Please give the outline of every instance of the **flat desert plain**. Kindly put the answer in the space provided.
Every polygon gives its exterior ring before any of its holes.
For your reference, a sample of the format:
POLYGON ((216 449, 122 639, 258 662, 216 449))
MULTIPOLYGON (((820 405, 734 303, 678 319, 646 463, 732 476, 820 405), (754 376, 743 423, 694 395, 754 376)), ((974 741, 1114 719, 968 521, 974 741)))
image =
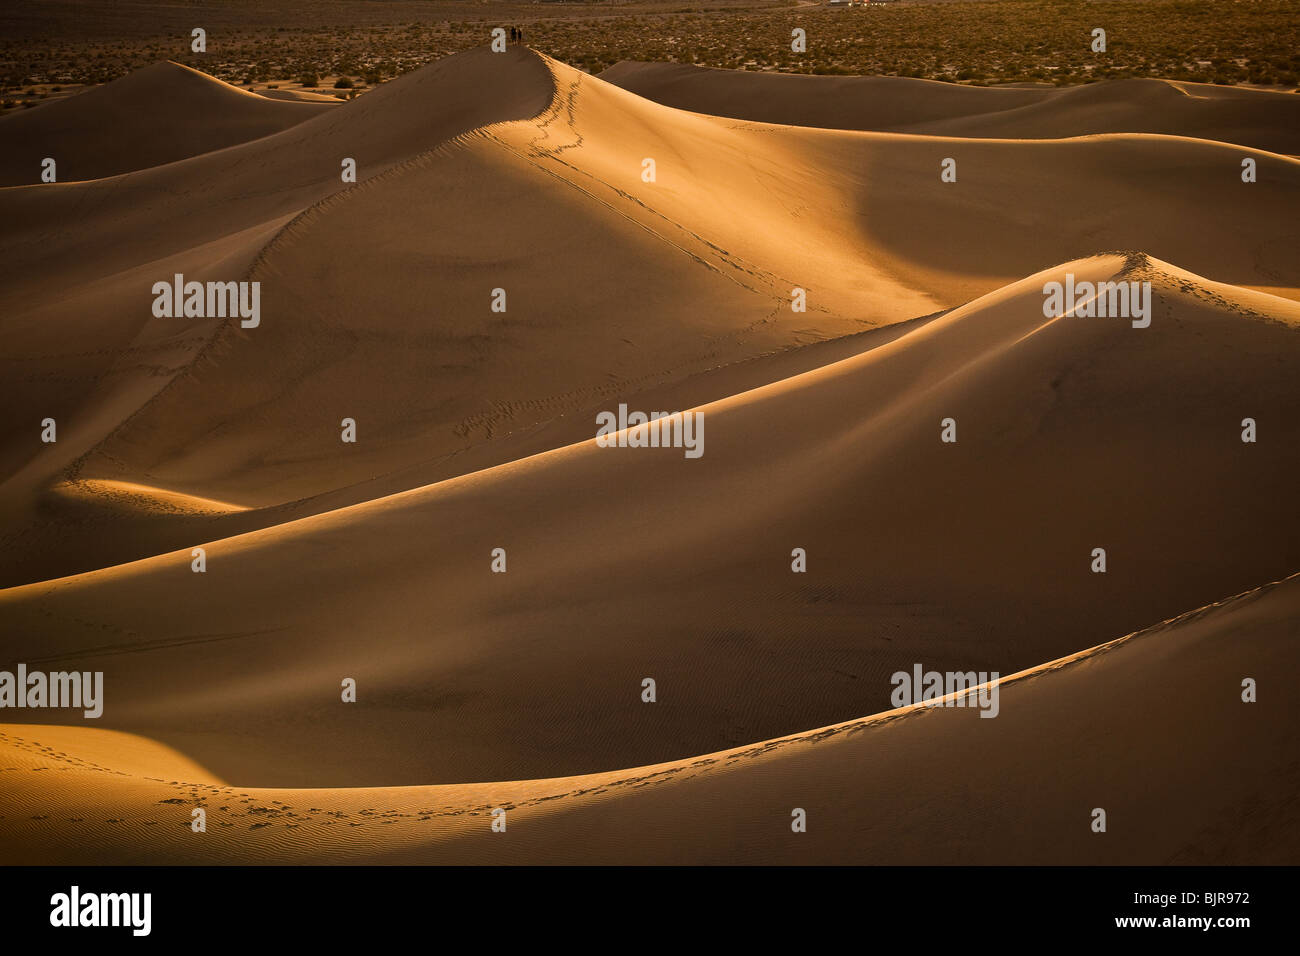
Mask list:
POLYGON ((624 61, 595 77, 519 44, 450 55, 347 101, 256 94, 167 61, 0 122, 0 671, 102 674, 101 712, 8 705, 0 715, 0 850, 13 863, 1300 863, 1296 616, 1300 615, 1300 96, 1141 78, 1062 88, 974 88, 910 78, 789 76, 624 61), (699 447, 635 447, 645 428, 598 439, 599 417, 621 408, 689 415, 699 447), (975 691, 899 704, 897 674, 978 674, 975 691), (237 283, 241 311, 172 305, 172 283, 237 283), (1052 311, 1048 289, 1133 289, 1132 315, 1083 294, 1052 311))

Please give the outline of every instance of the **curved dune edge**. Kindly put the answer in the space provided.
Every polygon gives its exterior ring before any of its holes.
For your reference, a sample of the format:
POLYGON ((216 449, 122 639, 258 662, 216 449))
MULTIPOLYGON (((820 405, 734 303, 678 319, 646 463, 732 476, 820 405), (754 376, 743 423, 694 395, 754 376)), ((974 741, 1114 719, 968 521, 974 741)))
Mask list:
POLYGON ((80 478, 62 482, 52 489, 56 493, 80 500, 104 503, 113 507, 145 512, 183 514, 231 514, 251 510, 243 505, 128 481, 80 478))
POLYGON ((337 97, 305 90, 273 90, 267 89, 254 92, 253 95, 257 95, 267 99, 295 102, 322 103, 338 104, 344 102, 337 97))
POLYGON ((1300 856, 1294 809, 1278 798, 1299 771, 1291 751, 1278 748, 1277 733, 1294 734, 1293 707, 1268 703, 1270 667, 1297 661, 1287 624, 1300 609, 1300 573, 1185 613, 1131 634, 993 681, 1001 696, 999 718, 985 722, 969 709, 918 704, 712 754, 612 772, 539 780, 411 787, 308 789, 242 788, 225 784, 176 751, 135 735, 80 726, 0 725, 0 831, 14 863, 204 862, 1121 862, 1295 862, 1300 856), (989 816, 991 809, 1024 801, 1053 811, 1054 773, 1076 788, 1068 822, 1047 811, 1034 820, 989 816), (1196 713, 1231 725, 1191 746, 1163 736, 1166 724, 1197 732, 1196 713), (964 772, 963 762, 1000 774, 1021 770, 1029 778, 986 791, 964 772), (901 757, 928 767, 932 781, 876 776, 901 757), (807 809, 808 833, 794 835, 768 797, 807 809), (1092 806, 1109 806, 1115 840, 1088 828, 1092 806), (1260 679, 1261 703, 1241 703, 1239 672, 1260 679), (190 832, 190 811, 197 805, 207 810, 207 834, 190 832), (1017 832, 1059 829, 1055 840, 1009 840, 1017 832), (1068 751, 1062 730, 1093 740, 1089 749, 1068 751), (507 833, 490 832, 491 810, 507 810, 507 833), (1248 800, 1256 810, 1248 822, 1233 819, 1230 810, 1248 800), (1155 679, 1145 700, 1125 697, 1127 688, 1155 679), (1145 722, 1126 723, 1133 705, 1150 710, 1145 722), (1186 789, 1187 775, 1199 766, 1202 790, 1186 789), (1177 805, 1157 799, 1171 785, 1182 794, 1177 805), (964 844, 948 844, 954 827, 967 831, 964 844), (1235 763, 1254 768, 1245 776, 1226 772, 1235 763), (1247 739, 1237 734, 1243 719, 1256 731, 1247 739), (1055 724, 1053 712, 1067 710, 1070 723, 1055 724), (1152 813, 1137 824, 1123 812, 1152 813), (1163 757, 1159 764, 1145 763, 1153 748, 1163 757), (1023 786, 1044 773, 1035 794, 1023 786), (1095 767, 1111 767, 1111 778, 1095 776, 1095 767))
POLYGON ((1300 103, 1289 93, 1149 78, 1112 80, 1064 88, 976 87, 905 77, 873 76, 823 76, 719 69, 664 62, 621 61, 599 74, 600 79, 665 105, 698 113, 751 121, 820 128, 979 138, 1047 139, 1120 133, 1144 133, 1207 139, 1290 155, 1300 153, 1300 103))

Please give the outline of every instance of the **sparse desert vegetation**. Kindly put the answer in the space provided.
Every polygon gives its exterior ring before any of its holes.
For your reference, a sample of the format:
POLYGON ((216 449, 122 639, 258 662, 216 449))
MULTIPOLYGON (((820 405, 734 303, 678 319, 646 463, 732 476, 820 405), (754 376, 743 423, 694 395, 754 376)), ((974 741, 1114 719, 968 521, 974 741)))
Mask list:
POLYGON ((593 74, 623 59, 660 60, 734 69, 824 74, 897 75, 976 85, 1025 82, 1071 85, 1112 78, 1145 77, 1295 89, 1300 71, 1300 22, 1293 0, 902 0, 891 4, 836 9, 817 3, 704 0, 696 3, 616 2, 517 4, 424 3, 312 4, 312 16, 304 16, 302 0, 258 7, 253 17, 245 0, 230 0, 221 13, 204 15, 148 2, 129 4, 130 19, 119 8, 93 17, 62 12, 68 3, 45 4, 37 11, 0 13, 0 94, 15 105, 34 105, 56 85, 73 88, 102 83, 159 60, 172 59, 244 87, 333 87, 346 76, 362 91, 453 52, 486 44, 494 25, 523 25, 526 44, 593 74), (189 30, 197 24, 208 30, 208 52, 191 53, 189 30), (807 53, 793 53, 789 37, 797 26, 808 32, 807 53), (1107 30, 1107 53, 1091 52, 1091 31, 1098 26, 1107 30))

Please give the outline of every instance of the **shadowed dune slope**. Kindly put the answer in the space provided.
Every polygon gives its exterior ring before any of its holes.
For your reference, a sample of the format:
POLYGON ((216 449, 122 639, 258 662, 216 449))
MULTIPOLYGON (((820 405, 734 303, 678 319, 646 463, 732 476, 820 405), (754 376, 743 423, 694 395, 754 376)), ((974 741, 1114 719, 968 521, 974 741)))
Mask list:
POLYGON ((670 63, 623 61, 600 73, 601 79, 651 100, 684 110, 753 121, 832 129, 886 131, 962 137, 1046 139, 1113 133, 1148 133, 1207 139, 1290 155, 1300 154, 1300 97, 1286 93, 1153 79, 1125 79, 1060 89, 986 88, 899 77, 837 77, 737 71, 670 63))
POLYGON ((1296 513, 1282 508, 1300 463, 1295 362, 1300 342, 1300 305, 1210 282, 1145 256, 1103 256, 1059 266, 993 293, 855 357, 703 407, 705 455, 692 461, 679 449, 598 448, 592 440, 446 482, 208 544, 206 574, 191 573, 189 548, 127 565, 0 592, 0 620, 14 661, 103 666, 111 695, 102 726, 156 737, 238 784, 298 786, 401 784, 537 777, 597 771, 716 750, 886 709, 892 671, 913 666, 1011 673, 1300 567, 1296 513), (1154 284, 1152 326, 1134 329, 1126 318, 1043 317, 1043 284, 1069 273, 1092 282, 1116 276, 1154 284), (643 677, 657 680, 660 703, 650 708, 638 697, 643 677), (342 678, 358 680, 359 704, 337 703, 342 678), (1260 441, 1241 442, 1242 418, 1258 420, 1260 441), (808 573, 790 573, 794 547, 807 549, 808 573), (492 549, 508 551, 508 573, 490 572, 492 549), (940 442, 941 420, 955 418, 959 441, 940 442), (1091 573, 1093 548, 1107 550, 1107 573, 1091 573))
POLYGON ((47 156, 56 159, 58 183, 97 179, 168 163, 270 135, 317 115, 329 105, 269 100, 238 88, 180 64, 164 60, 115 81, 35 109, 16 112, 0 120, 0 187, 41 183, 42 162, 47 156))
POLYGON ((424 787, 304 790, 234 788, 184 757, 145 738, 90 728, 6 725, 0 728, 0 825, 10 861, 20 864, 313 862, 488 863, 1198 864, 1295 864, 1300 858, 1294 790, 1300 781, 1294 703, 1274 678, 1300 667, 1290 628, 1300 611, 1300 578, 1290 577, 1078 654, 1001 678, 996 719, 982 719, 974 708, 914 707, 688 759, 582 777, 424 787), (188 827, 194 806, 206 807, 208 833, 195 835, 188 827), (1258 703, 1241 702, 1243 678, 1259 681, 1258 703), (507 832, 490 833, 491 811, 507 809, 507 832), (807 833, 790 831, 795 807, 807 813, 807 833), (1092 833, 1093 809, 1107 811, 1107 832, 1092 833))

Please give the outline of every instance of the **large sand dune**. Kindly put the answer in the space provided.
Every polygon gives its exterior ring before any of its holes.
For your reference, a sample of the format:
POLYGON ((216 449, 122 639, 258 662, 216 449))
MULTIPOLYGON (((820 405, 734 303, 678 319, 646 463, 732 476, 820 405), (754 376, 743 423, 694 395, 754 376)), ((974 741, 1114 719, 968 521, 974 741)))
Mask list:
MULTIPOLYGON (((1300 302, 1300 162, 1258 149, 1259 183, 1241 183, 1241 147, 1206 136, 1216 127, 1126 131, 1109 106, 1166 95, 1144 85, 1052 95, 1013 90, 998 115, 1020 133, 878 132, 740 121, 670 108, 520 48, 453 56, 269 136, 103 180, 0 190, 4 421, 0 421, 0 665, 104 670, 106 712, 90 729, 47 727, 52 712, 5 710, 4 764, 21 784, 0 805, 4 841, 28 859, 43 845, 62 859, 542 859, 1150 862, 1295 857, 1294 841, 1229 844, 1241 830, 1209 831, 1213 814, 1265 796, 1264 832, 1285 824, 1285 792, 1239 778, 1246 759, 1294 777, 1278 744, 1296 712, 1279 700, 1240 704, 1240 679, 1285 668, 1294 581, 1251 592, 1300 569, 1300 517, 1291 500, 1300 462, 1300 302), (987 722, 961 710, 862 722, 890 709, 890 674, 918 663, 933 669, 1035 673, 1007 686, 1003 717, 987 722), (150 286, 173 275, 261 282, 262 322, 152 316, 150 286), (693 409, 704 415, 704 452, 597 447, 594 416, 623 402, 643 411, 693 409), (1044 285, 1068 279, 1151 283, 1152 322, 1043 313, 1044 285), (197 850, 170 812, 197 793, 228 802, 240 841, 197 850), (851 838, 789 833, 790 791, 851 824, 851 838), (1243 591, 1253 595, 1065 666, 1041 666, 1243 591), (508 799, 525 817, 511 843, 483 843, 486 808, 508 799), (1112 804, 1142 838, 1090 841, 1087 813, 1112 804), (743 805, 715 835, 688 808, 743 805), (1159 797, 1195 784, 1205 797, 1164 818, 1159 797), (1199 765, 1170 745, 1179 726, 1205 737, 1199 765), (39 766, 64 766, 80 790, 40 784, 39 766), (1052 773, 1063 762, 1035 811, 1027 775, 1052 773), (1149 798, 1130 793, 1150 766, 1163 774, 1149 798), (1231 742, 1255 713, 1263 730, 1237 751, 1231 742), (169 838, 141 845, 135 828, 166 825, 169 838), (39 443, 43 417, 59 419, 59 442, 39 443), (357 158, 359 183, 339 181, 342 158, 357 158), (958 158, 958 182, 940 182, 940 160, 958 158), (808 573, 791 573, 791 549, 807 549, 808 573), (358 442, 340 443, 342 418, 357 420, 358 442), (342 679, 358 681, 358 703, 339 701, 342 679), (507 549, 508 572, 491 572, 492 549, 507 549), (208 571, 191 573, 191 548, 202 545, 208 571), (1259 441, 1241 442, 1242 419, 1257 420, 1259 441), (1093 548, 1107 549, 1107 573, 1091 572, 1093 548), (790 310, 795 287, 808 292, 808 312, 790 310), (640 700, 645 677, 657 681, 657 703, 640 700)), ((977 91, 926 83, 906 90, 926 123, 975 123, 977 91)), ((1286 120, 1270 107, 1241 120, 1274 145, 1286 120)))
POLYGON ((324 103, 277 101, 245 91, 185 66, 165 60, 106 85, 32 110, 14 113, 0 121, 0 187, 41 183, 42 162, 47 156, 56 159, 58 182, 96 179, 176 161, 276 133, 316 115, 339 101, 324 103))

